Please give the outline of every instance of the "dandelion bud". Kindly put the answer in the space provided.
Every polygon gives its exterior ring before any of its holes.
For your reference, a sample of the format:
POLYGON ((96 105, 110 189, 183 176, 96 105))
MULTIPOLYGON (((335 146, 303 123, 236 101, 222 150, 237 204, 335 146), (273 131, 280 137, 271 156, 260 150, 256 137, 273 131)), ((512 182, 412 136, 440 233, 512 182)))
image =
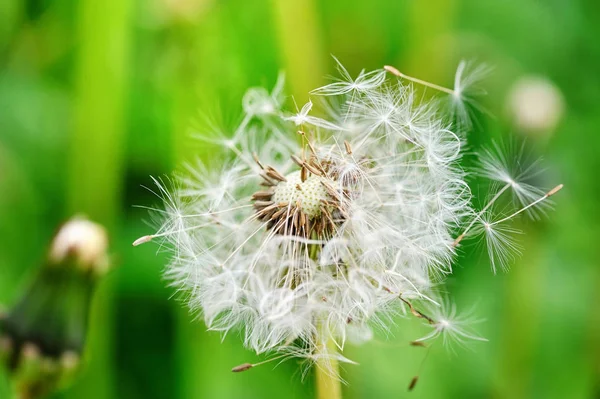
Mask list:
POLYGON ((58 265, 63 264, 70 258, 79 267, 85 270, 91 270, 95 273, 102 274, 107 271, 108 264, 108 260, 106 252, 108 244, 108 240, 105 229, 90 221, 80 218, 74 218, 62 226, 53 241, 51 247, 49 255, 49 263, 58 265))
POLYGON ((29 287, 18 301, 0 320, 0 358, 7 366, 11 373, 11 378, 17 391, 23 397, 41 397, 68 384, 78 370, 84 347, 91 299, 98 277, 108 269, 107 242, 106 232, 101 226, 80 218, 75 218, 65 224, 59 231, 52 242, 47 261, 40 269, 29 287))

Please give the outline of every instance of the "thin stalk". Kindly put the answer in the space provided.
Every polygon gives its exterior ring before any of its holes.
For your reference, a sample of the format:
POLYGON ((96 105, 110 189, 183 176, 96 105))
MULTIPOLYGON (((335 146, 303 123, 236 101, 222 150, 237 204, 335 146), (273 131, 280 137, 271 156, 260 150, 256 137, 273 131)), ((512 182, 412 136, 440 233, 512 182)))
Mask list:
MULTIPOLYGON (((319 324, 317 339, 319 340, 317 347, 315 370, 316 395, 317 399, 341 399, 341 385, 338 359, 334 356, 338 353, 338 348, 330 334, 326 332, 326 322, 323 319, 319 324)), ((311 244, 309 251, 310 259, 317 260, 319 256, 320 244, 311 244)), ((313 232, 313 238, 317 238, 313 232)))
POLYGON ((341 399, 341 384, 339 376, 339 368, 338 359, 331 355, 337 354, 337 347, 333 339, 329 338, 322 342, 319 346, 321 353, 317 353, 318 356, 315 370, 316 376, 316 397, 319 399, 341 399))
POLYGON ((473 226, 481 217, 495 202, 510 186, 511 188, 511 183, 508 183, 498 191, 495 195, 485 206, 473 219, 463 232, 457 237, 453 244, 454 247, 458 245, 470 230, 473 226))
MULTIPOLYGON (((126 107, 128 74, 127 69, 129 57, 133 2, 129 0, 84 0, 77 2, 77 24, 76 31, 78 49, 75 59, 75 101, 73 113, 73 133, 70 138, 68 194, 67 207, 70 214, 83 213, 113 231, 118 219, 124 164, 125 111, 126 107)), ((91 315, 86 346, 89 360, 86 370, 71 388, 64 394, 64 398, 88 398, 107 399, 122 396, 117 394, 116 375, 113 368, 115 351, 114 332, 114 285, 108 280, 99 286, 92 304, 91 315)))
POLYGON ((541 202, 545 200, 559 191, 564 187, 560 184, 541 197, 535 201, 524 207, 518 210, 512 214, 500 220, 490 223, 490 226, 496 225, 504 222, 513 218, 519 214, 535 206, 541 202))
POLYGON ((432 88, 436 90, 441 91, 447 93, 451 95, 455 95, 457 93, 453 90, 433 83, 427 81, 410 76, 405 74, 401 72, 397 69, 391 66, 387 65, 383 67, 384 69, 396 76, 400 77, 418 84, 432 88))
POLYGON ((320 33, 322 29, 318 21, 316 0, 300 0, 296 1, 280 0, 272 1, 277 29, 277 36, 286 72, 293 96, 301 107, 304 101, 308 99, 308 92, 319 85, 321 76, 325 75, 325 61, 323 57, 324 51, 320 33))

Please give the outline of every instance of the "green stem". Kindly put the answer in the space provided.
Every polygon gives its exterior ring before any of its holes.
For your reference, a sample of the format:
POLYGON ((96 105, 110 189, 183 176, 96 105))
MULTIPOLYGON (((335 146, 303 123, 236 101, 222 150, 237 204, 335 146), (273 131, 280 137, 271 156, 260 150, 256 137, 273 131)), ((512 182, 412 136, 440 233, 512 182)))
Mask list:
POLYGON ((318 20, 316 0, 299 0, 295 1, 281 0, 274 0, 273 5, 278 38, 285 69, 294 98, 302 105, 308 98, 308 92, 319 85, 321 77, 325 75, 325 65, 327 61, 323 58, 324 50, 320 34, 321 30, 318 20))
MULTIPOLYGON (((317 361, 315 365, 316 391, 316 397, 319 399, 342 399, 338 359, 334 356, 339 352, 337 346, 331 336, 327 331, 326 322, 321 318, 318 329, 317 338, 320 342, 317 346, 317 361)), ((320 244, 311 244, 309 249, 310 259, 317 261, 320 250, 320 244)), ((317 235, 313 232, 312 238, 317 239, 317 235)))
POLYGON ((318 347, 322 354, 328 354, 328 356, 318 357, 318 358, 315 370, 316 376, 316 397, 319 399, 341 399, 341 382, 339 376, 339 366, 337 358, 333 357, 337 352, 337 347, 332 339, 329 338, 318 347))
MULTIPOLYGON (((122 201, 121 192, 124 177, 123 144, 125 135, 126 109, 130 36, 133 31, 134 0, 82 0, 77 2, 77 25, 76 34, 78 49, 75 59, 75 100, 73 115, 74 123, 70 146, 68 210, 70 215, 82 213, 108 227, 110 232, 114 229, 122 201)), ((114 335, 114 284, 109 280, 101 284, 92 303, 91 316, 87 339, 86 350, 89 361, 85 371, 70 390, 64 394, 64 398, 88 398, 107 399, 122 396, 117 393, 116 374, 113 367, 115 350, 114 335)))

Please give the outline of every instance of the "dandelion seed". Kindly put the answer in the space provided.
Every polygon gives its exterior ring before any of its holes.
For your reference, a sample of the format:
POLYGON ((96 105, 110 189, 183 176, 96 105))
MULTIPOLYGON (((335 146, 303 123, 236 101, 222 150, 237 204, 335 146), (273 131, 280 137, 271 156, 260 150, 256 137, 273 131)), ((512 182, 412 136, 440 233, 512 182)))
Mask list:
POLYGON ((452 108, 459 123, 462 127, 468 130, 472 127, 472 108, 482 112, 484 111, 477 101, 477 97, 487 94, 479 85, 484 78, 491 72, 491 68, 484 64, 476 64, 465 61, 461 61, 456 71, 453 92, 451 99, 452 108))
MULTIPOLYGON (((533 184, 534 180, 544 171, 540 166, 540 160, 535 158, 527 152, 525 146, 508 145, 503 148, 498 143, 494 143, 492 147, 483 150, 479 155, 479 161, 480 165, 476 172, 481 176, 497 182, 506 184, 507 189, 511 191, 517 203, 521 206, 524 206, 544 195, 544 191, 533 184)), ((551 206, 551 202, 544 202, 541 207, 529 210, 528 215, 535 219, 545 212, 551 206)))
POLYGON ((308 115, 311 110, 313 105, 312 101, 310 101, 304 105, 300 111, 296 115, 289 117, 284 118, 284 120, 288 120, 294 122, 295 125, 298 126, 306 124, 331 130, 340 130, 341 128, 334 124, 323 119, 316 117, 308 115))
POLYGON ((337 58, 333 57, 336 62, 341 77, 338 81, 314 90, 310 93, 314 94, 328 96, 335 96, 342 95, 354 92, 361 93, 376 89, 384 83, 385 79, 385 71, 381 70, 377 70, 369 72, 361 71, 355 80, 353 79, 349 73, 337 58))
POLYGON ((384 69, 390 73, 399 77, 436 90, 449 94, 451 107, 460 127, 466 130, 470 130, 472 126, 471 107, 483 112, 475 98, 487 94, 477 85, 490 73, 491 69, 484 64, 472 66, 474 65, 465 61, 461 61, 457 68, 455 76, 453 89, 451 89, 404 74, 397 69, 391 66, 385 66, 384 69))
POLYGON ((428 324, 433 330, 428 334, 418 339, 417 342, 427 341, 441 336, 444 345, 449 346, 455 343, 461 346, 465 346, 470 341, 487 341, 487 339, 479 336, 473 332, 471 326, 482 321, 473 318, 470 312, 459 314, 455 305, 446 300, 443 307, 430 307, 431 317, 436 322, 428 324))

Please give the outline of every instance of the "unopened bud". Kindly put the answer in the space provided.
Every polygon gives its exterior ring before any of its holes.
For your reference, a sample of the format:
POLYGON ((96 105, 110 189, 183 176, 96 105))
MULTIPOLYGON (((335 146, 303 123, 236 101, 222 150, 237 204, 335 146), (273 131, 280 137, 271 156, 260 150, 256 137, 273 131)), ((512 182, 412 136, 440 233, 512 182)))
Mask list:
POLYGON ((21 397, 41 397, 68 385, 76 374, 80 364, 80 357, 84 350, 88 321, 88 314, 93 293, 99 276, 108 270, 108 258, 107 251, 108 239, 105 229, 96 224, 81 218, 74 218, 62 226, 53 240, 47 260, 40 268, 28 288, 4 316, 0 316, 0 358, 6 365, 16 390, 21 397))
POLYGON ((80 218, 73 218, 61 227, 53 241, 49 256, 50 261, 54 264, 59 264, 71 257, 84 269, 90 269, 94 271, 98 274, 103 274, 108 269, 108 260, 106 252, 108 245, 108 239, 105 229, 99 225, 87 220, 80 218))

